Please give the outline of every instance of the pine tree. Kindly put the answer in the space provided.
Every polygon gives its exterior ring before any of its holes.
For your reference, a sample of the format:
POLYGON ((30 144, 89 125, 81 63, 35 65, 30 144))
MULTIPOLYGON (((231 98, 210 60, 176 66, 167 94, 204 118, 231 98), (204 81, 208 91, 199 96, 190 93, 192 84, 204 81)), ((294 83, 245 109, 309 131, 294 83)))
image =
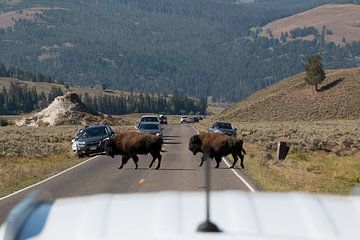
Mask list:
POLYGON ((63 94, 63 93, 61 89, 61 88, 53 86, 49 93, 48 97, 48 101, 51 102, 56 98, 56 97, 64 95, 63 94))
POLYGON ((313 85, 315 86, 315 90, 318 91, 318 85, 324 81, 326 77, 323 68, 321 60, 321 57, 318 55, 314 55, 316 56, 311 56, 309 57, 305 66, 305 80, 309 85, 313 85))

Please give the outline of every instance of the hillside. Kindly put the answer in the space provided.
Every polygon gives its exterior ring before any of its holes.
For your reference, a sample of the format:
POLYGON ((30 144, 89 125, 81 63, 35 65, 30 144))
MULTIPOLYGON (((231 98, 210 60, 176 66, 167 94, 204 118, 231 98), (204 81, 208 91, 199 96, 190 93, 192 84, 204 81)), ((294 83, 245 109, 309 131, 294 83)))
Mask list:
POLYGON ((323 83, 320 92, 314 92, 313 88, 306 85, 303 73, 283 80, 269 87, 257 92, 246 99, 226 109, 219 117, 231 121, 274 121, 323 120, 346 119, 360 119, 360 68, 354 68, 352 69, 326 71, 326 79, 323 83))
POLYGON ((360 44, 355 42, 343 48, 315 41, 307 42, 290 41, 285 43, 262 37, 258 34, 250 31, 253 27, 261 26, 278 19, 294 15, 325 3, 338 2, 338 0, 312 0, 304 1, 270 0, 256 2, 229 0, 182 0, 178 1, 160 0, 129 0, 109 1, 89 0, 85 1, 67 0, 28 0, 26 1, 0 1, 0 59, 6 66, 14 66, 33 72, 41 72, 61 81, 89 87, 104 83, 110 88, 128 91, 155 93, 171 93, 176 90, 185 95, 199 97, 212 96, 233 101, 241 99, 257 90, 270 85, 283 78, 302 71, 304 58, 321 51, 325 68, 344 68, 360 66, 360 44))
MULTIPOLYGON (((337 44, 343 44, 343 37, 349 43, 360 40, 360 5, 350 4, 327 4, 307 11, 271 22, 262 27, 262 31, 265 36, 268 36, 268 29, 270 29, 274 37, 280 39, 282 33, 290 33, 290 31, 299 28, 314 27, 321 33, 324 25, 326 29, 331 30, 331 34, 326 34, 325 40, 329 42, 334 42, 337 44)), ((314 35, 310 34, 303 37, 306 39, 314 39, 314 35)))
MULTIPOLYGON (((36 87, 38 93, 44 92, 46 96, 47 96, 53 87, 57 87, 59 88, 64 92, 68 91, 67 90, 63 84, 40 82, 22 81, 16 78, 0 77, 0 92, 3 87, 8 88, 9 88, 10 84, 13 83, 17 85, 24 86, 26 85, 29 88, 36 87)), ((85 92, 89 94, 91 96, 97 96, 101 94, 105 95, 114 96, 127 96, 131 93, 126 91, 112 90, 108 90, 104 91, 100 89, 100 85, 99 87, 93 87, 95 88, 76 86, 70 86, 70 90, 81 95, 85 94, 85 92)), ((139 95, 139 93, 134 92, 133 94, 135 95, 139 95)))

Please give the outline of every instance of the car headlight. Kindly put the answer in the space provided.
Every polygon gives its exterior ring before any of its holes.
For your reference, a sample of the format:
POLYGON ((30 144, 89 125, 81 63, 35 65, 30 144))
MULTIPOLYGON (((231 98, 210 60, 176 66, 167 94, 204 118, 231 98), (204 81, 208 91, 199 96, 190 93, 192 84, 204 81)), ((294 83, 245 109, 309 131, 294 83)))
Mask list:
POLYGON ((77 145, 85 145, 87 143, 83 142, 77 142, 77 145))
POLYGON ((160 133, 156 133, 156 136, 160 136, 161 134, 160 133))

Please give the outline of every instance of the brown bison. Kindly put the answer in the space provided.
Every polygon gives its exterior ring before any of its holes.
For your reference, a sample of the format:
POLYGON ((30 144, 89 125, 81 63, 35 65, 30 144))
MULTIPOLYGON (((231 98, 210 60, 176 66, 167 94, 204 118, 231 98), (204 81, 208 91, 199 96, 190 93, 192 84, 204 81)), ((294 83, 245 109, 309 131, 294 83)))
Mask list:
POLYGON ((238 161, 239 156, 241 160, 241 167, 244 168, 243 161, 246 153, 243 147, 243 141, 234 137, 229 136, 221 133, 201 133, 191 137, 189 143, 189 149, 195 156, 199 152, 203 153, 201 162, 199 166, 202 166, 207 157, 211 158, 215 158, 216 162, 216 168, 218 168, 222 158, 223 157, 231 154, 234 160, 234 161, 231 167, 232 169, 238 161))
POLYGON ((161 168, 160 167, 162 155, 159 153, 164 151, 160 150, 162 149, 163 141, 161 137, 152 135, 150 134, 134 132, 123 132, 108 141, 105 148, 106 154, 112 157, 115 155, 122 155, 122 159, 121 166, 118 168, 121 169, 127 163, 130 158, 132 158, 135 164, 135 169, 139 168, 138 167, 138 158, 137 154, 144 155, 150 153, 153 158, 149 167, 150 169, 157 158, 158 160, 158 164, 156 168, 157 169, 161 168))

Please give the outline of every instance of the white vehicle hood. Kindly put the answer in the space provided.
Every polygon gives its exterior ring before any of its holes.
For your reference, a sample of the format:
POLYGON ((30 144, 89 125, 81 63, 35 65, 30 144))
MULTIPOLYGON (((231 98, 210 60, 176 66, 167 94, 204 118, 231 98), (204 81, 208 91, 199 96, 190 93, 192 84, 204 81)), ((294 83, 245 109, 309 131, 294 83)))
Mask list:
MULTIPOLYGON (((305 239, 360 239, 360 196, 335 196, 317 195, 302 193, 254 193, 227 191, 227 192, 211 192, 211 219, 223 232, 214 234, 200 233, 196 232, 198 225, 205 220, 205 198, 204 193, 200 192, 185 193, 171 192, 106 195, 97 195, 56 200, 51 207, 44 226, 38 235, 32 236, 32 239, 155 239, 256 239, 294 239, 298 240, 305 239)), ((5 223, 0 231, 0 238, 4 233, 5 223)), ((25 226, 22 231, 27 231, 25 226)))

